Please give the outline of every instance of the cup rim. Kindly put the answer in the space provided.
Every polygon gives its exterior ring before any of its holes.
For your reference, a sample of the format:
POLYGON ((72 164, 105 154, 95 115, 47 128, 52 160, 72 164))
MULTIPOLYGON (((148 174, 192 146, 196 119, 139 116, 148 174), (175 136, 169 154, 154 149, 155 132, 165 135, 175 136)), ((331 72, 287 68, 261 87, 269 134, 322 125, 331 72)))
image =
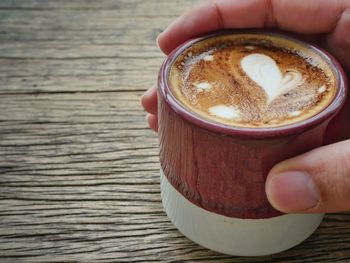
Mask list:
POLYGON ((236 29, 231 29, 227 30, 220 30, 187 40, 172 51, 164 61, 160 69, 158 77, 158 90, 160 94, 170 108, 183 118, 193 124, 211 132, 240 137, 257 138, 266 138, 277 137, 301 133, 335 116, 344 104, 347 96, 347 80, 345 72, 340 64, 330 53, 316 45, 305 42, 288 34, 280 32, 255 29, 251 30, 247 29, 240 30, 236 29), (170 70, 177 57, 187 48, 196 43, 212 37, 234 34, 255 34, 280 37, 294 42, 311 49, 320 55, 330 66, 336 74, 337 89, 334 97, 327 107, 315 115, 307 119, 290 124, 274 127, 256 127, 258 128, 233 126, 207 119, 191 111, 176 98, 169 87, 168 78, 170 70))

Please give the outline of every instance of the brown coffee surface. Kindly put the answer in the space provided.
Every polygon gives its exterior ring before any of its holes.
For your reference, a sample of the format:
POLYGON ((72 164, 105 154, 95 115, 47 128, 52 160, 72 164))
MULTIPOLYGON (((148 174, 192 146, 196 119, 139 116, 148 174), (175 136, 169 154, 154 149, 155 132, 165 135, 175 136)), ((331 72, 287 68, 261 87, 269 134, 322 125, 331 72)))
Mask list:
POLYGON ((213 37, 196 43, 184 51, 175 61, 170 70, 169 81, 172 92, 183 105, 191 111, 207 119, 229 125, 244 127, 274 127, 286 125, 308 119, 326 108, 335 96, 336 88, 336 81, 335 74, 326 60, 317 52, 291 40, 272 35, 242 34, 233 34, 213 37))

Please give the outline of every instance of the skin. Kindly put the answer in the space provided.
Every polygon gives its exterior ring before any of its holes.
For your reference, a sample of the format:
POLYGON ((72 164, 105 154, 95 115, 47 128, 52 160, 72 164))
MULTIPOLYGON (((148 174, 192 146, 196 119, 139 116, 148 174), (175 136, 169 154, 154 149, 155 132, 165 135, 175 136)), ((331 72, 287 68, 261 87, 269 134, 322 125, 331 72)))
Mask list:
MULTIPOLYGON (((215 0, 202 2, 185 13, 168 26, 157 38, 157 44, 164 53, 168 54, 179 45, 190 38, 212 31, 225 28, 272 28, 292 32, 306 41, 319 45, 331 53, 342 65, 346 72, 350 72, 350 0, 292 0, 215 0)), ((273 167, 267 178, 266 185, 266 194, 271 204, 277 209, 284 212, 312 213, 350 211, 350 139, 350 125, 348 119, 350 115, 350 100, 332 126, 342 129, 341 137, 343 141, 318 148, 304 154, 282 162, 273 167)), ((151 129, 157 131, 158 127, 156 87, 152 87, 142 96, 141 101, 144 108, 148 113, 146 117, 151 129)))

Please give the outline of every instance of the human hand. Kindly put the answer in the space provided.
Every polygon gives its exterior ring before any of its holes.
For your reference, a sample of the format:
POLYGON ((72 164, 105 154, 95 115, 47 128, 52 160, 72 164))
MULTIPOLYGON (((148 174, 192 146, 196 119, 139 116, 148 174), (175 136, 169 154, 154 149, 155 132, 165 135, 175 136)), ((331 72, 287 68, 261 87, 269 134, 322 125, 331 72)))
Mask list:
MULTIPOLYGON (((350 71, 350 0, 339 0, 335 1, 321 0, 314 0, 310 1, 298 0, 293 1, 287 0, 248 0, 244 1, 236 0, 216 0, 203 3, 193 8, 178 18, 163 32, 158 36, 157 41, 160 48, 166 55, 179 45, 190 38, 208 32, 225 28, 271 28, 293 32, 305 40, 323 47, 338 59, 346 71, 350 71)), ((319 148, 294 158, 279 163, 270 171, 266 183, 266 194, 271 204, 277 209, 284 212, 296 212, 309 213, 332 212, 350 210, 350 139, 341 142, 319 148)), ((147 118, 149 125, 155 132, 158 128, 156 87, 152 87, 143 95, 141 102, 147 113, 147 118)), ((350 105, 349 101, 337 121, 338 128, 344 133, 343 138, 350 138, 350 126, 345 118, 350 115, 350 105)))

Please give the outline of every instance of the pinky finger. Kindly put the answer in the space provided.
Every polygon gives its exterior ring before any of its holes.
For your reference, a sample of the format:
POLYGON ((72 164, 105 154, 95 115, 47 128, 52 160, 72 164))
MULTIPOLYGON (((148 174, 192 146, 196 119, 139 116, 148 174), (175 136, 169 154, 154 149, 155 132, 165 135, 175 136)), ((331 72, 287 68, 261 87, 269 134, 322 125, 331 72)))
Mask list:
POLYGON ((147 114, 146 117, 147 123, 148 121, 149 126, 153 131, 158 132, 158 119, 157 115, 149 114, 147 114))

